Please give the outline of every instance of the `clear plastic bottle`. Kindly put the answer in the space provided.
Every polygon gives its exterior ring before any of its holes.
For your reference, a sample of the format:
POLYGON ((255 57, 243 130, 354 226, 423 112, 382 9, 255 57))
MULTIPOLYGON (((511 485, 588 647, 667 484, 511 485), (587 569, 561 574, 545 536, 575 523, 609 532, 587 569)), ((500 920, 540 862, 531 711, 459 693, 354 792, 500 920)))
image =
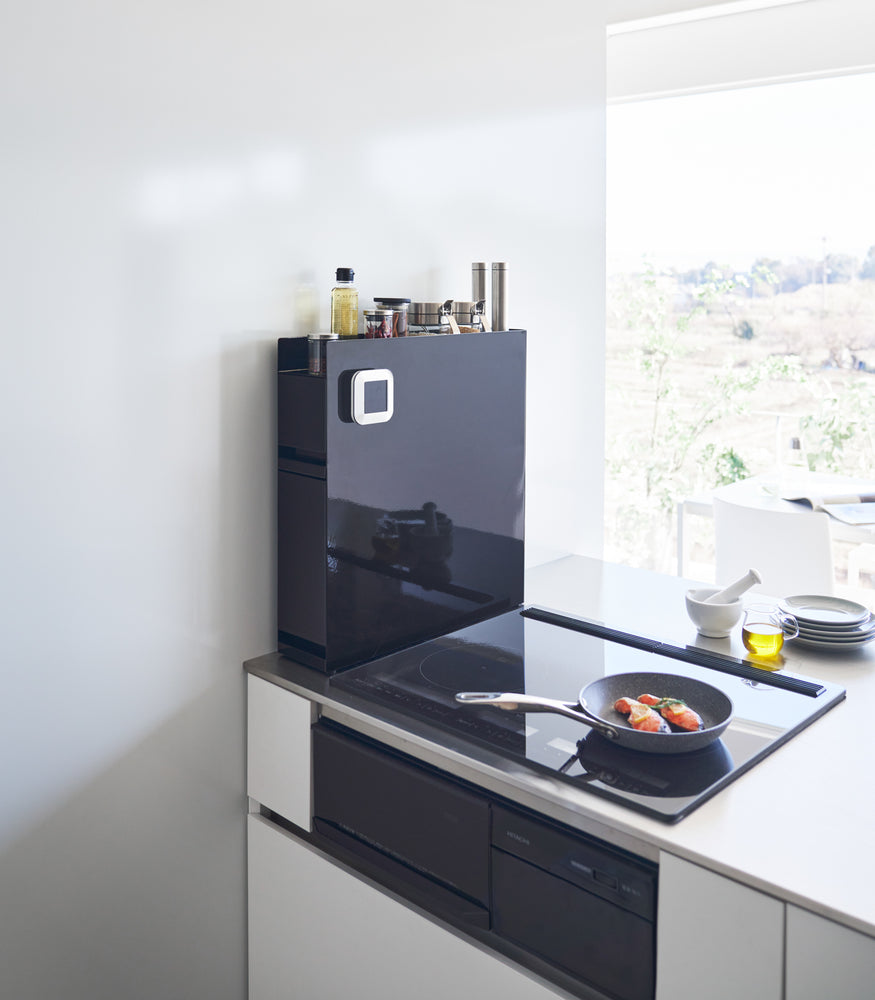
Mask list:
POLYGON ((311 272, 306 272, 301 275, 295 288, 294 301, 294 336, 299 337, 308 336, 318 330, 319 326, 318 318, 319 310, 316 290, 313 283, 313 277, 311 272))
POLYGON ((330 327, 331 331, 341 337, 358 337, 359 314, 358 301, 358 290, 353 286, 354 272, 353 268, 336 268, 336 284, 331 293, 330 327))

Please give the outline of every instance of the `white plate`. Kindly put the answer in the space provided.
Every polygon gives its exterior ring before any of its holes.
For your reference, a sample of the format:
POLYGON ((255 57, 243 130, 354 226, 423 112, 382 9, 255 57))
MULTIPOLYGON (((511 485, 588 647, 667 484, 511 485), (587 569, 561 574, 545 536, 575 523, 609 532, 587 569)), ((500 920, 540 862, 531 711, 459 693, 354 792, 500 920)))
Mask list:
POLYGON ((869 642, 875 639, 875 632, 839 638, 831 637, 825 637, 821 635, 801 633, 792 640, 786 639, 787 642, 801 640, 805 642, 816 642, 825 645, 841 646, 852 645, 869 642))
POLYGON ((780 603, 783 610, 795 616, 799 621, 814 625, 824 625, 831 626, 860 624, 871 617, 869 609, 855 602, 829 596, 807 595, 798 595, 785 598, 780 603))
POLYGON ((871 615, 868 620, 860 623, 844 626, 831 626, 810 625, 803 622, 799 622, 799 631, 801 635, 810 638, 829 640, 834 639, 838 640, 845 639, 863 638, 875 635, 875 615, 871 615))
POLYGON ((813 625, 809 622, 799 622, 799 632, 816 632, 820 635, 831 636, 856 635, 860 632, 867 632, 871 629, 875 629, 875 618, 871 618, 863 622, 854 622, 849 625, 813 625))
POLYGON ((859 648, 875 640, 875 635, 864 639, 851 640, 839 642, 833 641, 825 641, 817 639, 806 638, 801 635, 791 640, 786 640, 791 643, 796 643, 808 647, 836 652, 851 649, 859 648))
POLYGON ((785 642, 795 641, 800 640, 804 642, 816 642, 824 645, 843 646, 852 645, 870 642, 875 638, 875 633, 871 634, 840 639, 825 638, 821 636, 813 635, 801 634, 792 640, 785 638, 785 642))

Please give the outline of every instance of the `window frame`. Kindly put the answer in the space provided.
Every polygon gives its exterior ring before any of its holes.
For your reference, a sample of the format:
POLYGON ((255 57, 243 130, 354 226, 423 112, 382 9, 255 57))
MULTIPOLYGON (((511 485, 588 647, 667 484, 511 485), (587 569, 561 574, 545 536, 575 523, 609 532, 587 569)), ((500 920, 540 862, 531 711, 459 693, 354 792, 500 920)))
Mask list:
POLYGON ((626 0, 612 5, 607 27, 607 100, 609 104, 863 72, 875 71, 875 5, 868 0, 739 0, 730 3, 681 0, 626 0))

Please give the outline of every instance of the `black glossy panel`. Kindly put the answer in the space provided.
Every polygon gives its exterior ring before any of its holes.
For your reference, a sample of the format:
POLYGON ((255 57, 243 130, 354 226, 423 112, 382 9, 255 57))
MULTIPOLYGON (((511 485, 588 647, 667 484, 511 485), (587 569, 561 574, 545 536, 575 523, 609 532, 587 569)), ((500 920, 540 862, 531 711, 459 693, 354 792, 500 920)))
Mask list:
POLYGON ((515 331, 501 334, 463 335, 329 343, 327 353, 327 439, 330 452, 329 499, 385 510, 416 509, 431 501, 458 526, 522 540, 525 403, 525 333, 515 331), (331 419, 339 410, 337 393, 342 372, 387 367, 394 375, 394 415, 388 423, 365 426, 331 419))
POLYGON ((323 655, 326 637, 325 600, 325 482, 319 478, 279 471, 278 476, 278 558, 277 619, 279 631, 297 639, 302 645, 320 647, 312 651, 323 655))
POLYGON ((305 455, 324 460, 326 427, 325 420, 325 407, 326 385, 324 379, 304 372, 278 372, 277 414, 277 441, 281 452, 294 453, 301 452, 305 455))
POLYGON ((280 487, 279 620, 281 646, 303 647, 312 642, 324 642, 321 664, 302 654, 301 661, 330 671, 377 657, 521 605, 523 593, 525 382, 525 331, 496 334, 340 341, 327 344, 327 377, 321 378, 297 372, 279 372, 279 469, 308 476, 324 475, 321 504, 311 486, 280 487), (350 407, 351 376, 356 370, 389 368, 394 378, 394 414, 388 422, 368 425, 352 422, 350 407))
POLYGON ((523 588, 525 333, 516 331, 502 334, 343 342, 328 344, 327 404, 328 570, 327 592, 328 660, 338 666, 374 657, 521 604, 523 588), (349 372, 369 368, 388 368, 394 375, 395 413, 389 422, 364 426, 346 420, 349 372))
POLYGON ((307 371, 309 362, 309 342, 307 337, 279 338, 277 345, 277 371, 300 370, 307 371))

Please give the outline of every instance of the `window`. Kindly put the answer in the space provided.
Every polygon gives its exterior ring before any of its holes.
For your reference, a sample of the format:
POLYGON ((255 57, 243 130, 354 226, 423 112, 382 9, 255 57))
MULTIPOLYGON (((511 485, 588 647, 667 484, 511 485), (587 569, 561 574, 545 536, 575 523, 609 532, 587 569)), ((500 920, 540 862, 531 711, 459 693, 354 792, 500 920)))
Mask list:
MULTIPOLYGON (((868 125, 875 110, 875 72, 833 72, 810 79, 731 88, 728 73, 696 94, 694 85, 658 86, 665 46, 653 45, 655 74, 649 85, 672 96, 614 104, 608 111, 608 257, 606 557, 669 572, 676 570, 675 513, 678 501, 735 479, 780 473, 792 459, 814 468, 875 479, 875 234, 867 215, 875 140, 868 125)), ((707 578, 711 570, 710 525, 704 524, 690 549, 689 575, 707 578)), ((618 90, 617 54, 609 47, 609 74, 618 90)), ((858 579, 871 587, 875 558, 871 559, 858 579)), ((811 11, 823 5, 813 0, 786 8, 811 11)), ((846 583, 848 548, 836 562, 846 583)), ((647 65, 635 68, 636 80, 647 78, 647 65)), ((763 78, 759 66, 741 76, 763 78)))

